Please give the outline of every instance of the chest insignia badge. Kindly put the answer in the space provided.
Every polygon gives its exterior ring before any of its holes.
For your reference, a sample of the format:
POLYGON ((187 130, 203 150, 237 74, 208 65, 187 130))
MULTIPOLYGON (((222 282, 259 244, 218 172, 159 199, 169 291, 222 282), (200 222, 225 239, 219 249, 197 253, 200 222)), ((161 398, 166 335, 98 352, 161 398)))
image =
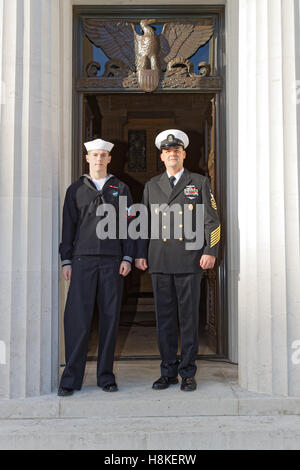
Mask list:
POLYGON ((185 196, 190 197, 188 198, 194 199, 194 198, 199 196, 199 190, 193 185, 189 185, 191 186, 186 186, 186 189, 185 187, 184 192, 185 196))

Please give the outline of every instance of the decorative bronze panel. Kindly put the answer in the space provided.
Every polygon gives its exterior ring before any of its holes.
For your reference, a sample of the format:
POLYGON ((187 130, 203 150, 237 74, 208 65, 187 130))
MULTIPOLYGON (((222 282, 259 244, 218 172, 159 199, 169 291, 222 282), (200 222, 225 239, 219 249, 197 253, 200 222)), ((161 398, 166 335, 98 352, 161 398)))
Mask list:
MULTIPOLYGON (((157 89, 158 91, 171 89, 194 90, 205 92, 220 92, 222 89, 222 81, 221 77, 199 77, 201 76, 189 77, 184 71, 177 73, 175 75, 171 72, 166 73, 164 79, 159 84, 157 89)), ((88 90, 95 92, 100 92, 103 90, 118 90, 126 92, 131 91, 139 91, 138 81, 134 74, 125 79, 115 78, 117 77, 107 78, 79 78, 76 82, 76 90, 84 92, 88 90)))
POLYGON ((85 73, 87 78, 80 77, 77 81, 77 89, 91 88, 98 89, 112 89, 141 90, 145 92, 152 92, 158 89, 184 89, 188 88, 219 89, 221 85, 219 77, 210 77, 212 68, 210 63, 202 60, 207 56, 207 50, 200 62, 198 52, 202 47, 209 45, 215 34, 215 18, 201 18, 196 21, 169 21, 159 25, 156 19, 144 19, 137 23, 123 21, 96 19, 82 19, 82 25, 84 34, 93 45, 93 49, 102 51, 97 60, 95 55, 85 66, 85 73), (199 62, 193 64, 190 59, 195 56, 199 62), (105 70, 102 76, 98 76, 98 70, 105 70), (96 60, 103 61, 102 65, 96 60), (214 80, 206 80, 210 78, 214 80))
POLYGON ((156 168, 158 173, 163 173, 161 172, 165 171, 165 165, 161 159, 160 156, 162 151, 158 150, 156 152, 156 168))
POLYGON ((146 158, 146 130, 128 130, 128 142, 129 146, 128 157, 128 170, 132 172, 143 172, 147 171, 146 158))

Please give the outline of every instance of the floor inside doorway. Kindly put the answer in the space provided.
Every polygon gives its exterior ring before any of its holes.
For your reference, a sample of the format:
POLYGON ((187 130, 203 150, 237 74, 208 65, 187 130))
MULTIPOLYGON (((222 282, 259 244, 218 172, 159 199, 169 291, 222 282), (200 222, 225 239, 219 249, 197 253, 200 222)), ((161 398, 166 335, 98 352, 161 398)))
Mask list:
MULTIPOLYGON (((142 356, 147 357, 159 356, 159 352, 157 344, 157 335, 153 297, 148 297, 144 298, 140 298, 132 304, 128 303, 122 308, 118 337, 115 356, 119 359, 133 358, 142 356)), ((212 355, 216 354, 216 348, 214 339, 209 336, 205 329, 205 325, 200 325, 199 334, 199 355, 212 355)), ((89 345, 89 350, 88 354, 89 360, 96 360, 98 343, 97 324, 97 317, 95 314, 89 345)))

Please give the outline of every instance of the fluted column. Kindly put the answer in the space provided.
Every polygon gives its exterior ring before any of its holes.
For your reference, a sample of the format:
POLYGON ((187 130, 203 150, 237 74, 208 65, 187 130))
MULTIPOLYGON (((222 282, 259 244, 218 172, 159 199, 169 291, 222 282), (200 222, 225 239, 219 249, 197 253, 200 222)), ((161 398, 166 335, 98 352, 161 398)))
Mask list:
POLYGON ((239 117, 238 129, 239 149, 239 193, 240 266, 239 287, 239 376, 241 386, 252 391, 275 394, 300 396, 300 365, 293 363, 293 342, 300 339, 300 266, 299 219, 300 215, 299 198, 300 191, 298 151, 300 135, 298 131, 299 111, 296 101, 297 60, 299 60, 298 0, 240 0, 239 25, 239 117))
POLYGON ((2 107, 0 134, 1 157, 0 162, 0 287, 0 339, 6 346, 6 364, 0 364, 0 397, 27 397, 50 392, 57 380, 58 344, 58 259, 57 255, 59 222, 59 180, 58 175, 59 139, 59 0, 4 0, 1 17, 2 31, 1 81, 5 84, 5 103, 2 107))
POLYGON ((237 39, 239 32, 239 4, 240 0, 229 0, 226 5, 226 98, 227 102, 226 111, 226 120, 227 134, 226 138, 227 148, 227 159, 226 163, 227 175, 226 187, 227 189, 227 206, 226 219, 227 233, 225 234, 226 244, 226 267, 228 302, 228 353, 229 359, 235 363, 238 363, 238 290, 239 268, 239 241, 238 218, 238 200, 237 196, 238 188, 238 140, 237 136, 238 120, 238 65, 239 43, 237 39))

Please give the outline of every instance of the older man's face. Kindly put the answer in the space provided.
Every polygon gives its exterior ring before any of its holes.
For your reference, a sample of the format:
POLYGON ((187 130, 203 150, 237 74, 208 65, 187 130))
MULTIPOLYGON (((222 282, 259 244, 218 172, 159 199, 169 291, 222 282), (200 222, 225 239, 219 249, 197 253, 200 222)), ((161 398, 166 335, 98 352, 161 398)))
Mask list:
POLYGON ((184 160, 186 157, 186 153, 182 147, 178 146, 179 147, 171 147, 167 149, 163 149, 161 154, 160 156, 165 165, 167 170, 174 170, 179 171, 183 168, 183 164, 184 160))

